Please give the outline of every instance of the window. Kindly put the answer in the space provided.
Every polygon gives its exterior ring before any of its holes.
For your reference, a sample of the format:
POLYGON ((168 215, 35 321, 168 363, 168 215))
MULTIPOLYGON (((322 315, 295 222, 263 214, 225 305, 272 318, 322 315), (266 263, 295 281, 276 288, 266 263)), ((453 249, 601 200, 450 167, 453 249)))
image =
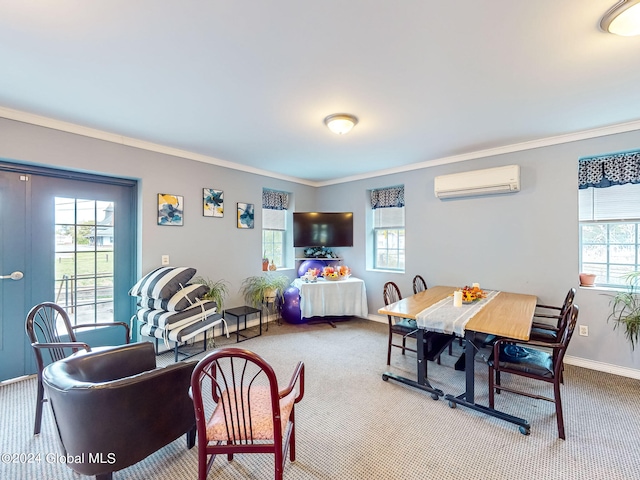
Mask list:
POLYGON ((287 211, 289 200, 289 194, 286 192, 280 192, 271 190, 263 189, 262 230, 262 253, 263 257, 274 263, 278 269, 286 266, 286 239, 288 238, 287 225, 287 211))
POLYGON ((579 170, 580 183, 579 203, 580 272, 596 274, 596 284, 617 287, 626 285, 625 274, 640 270, 640 151, 580 159, 579 170))
POLYGON ((379 269, 405 271, 405 231, 404 202, 404 186, 371 190, 371 203, 373 219, 373 268, 379 269))

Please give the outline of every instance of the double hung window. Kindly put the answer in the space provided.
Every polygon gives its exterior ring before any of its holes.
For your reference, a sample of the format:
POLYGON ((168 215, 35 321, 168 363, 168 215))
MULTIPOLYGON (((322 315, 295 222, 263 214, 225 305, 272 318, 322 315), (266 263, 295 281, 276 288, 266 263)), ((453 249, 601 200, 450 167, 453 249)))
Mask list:
POLYGON ((626 286, 625 275, 640 270, 640 151, 629 152, 579 159, 579 228, 580 250, 580 272, 596 274, 596 284, 604 286, 617 287, 626 286))
POLYGON ((373 218, 373 268, 378 269, 405 271, 405 243, 404 186, 396 186, 382 189, 375 189, 370 192, 371 206, 373 218))
POLYGON ((275 264, 278 269, 286 266, 286 244, 288 223, 287 222, 287 211, 289 203, 289 193, 263 189, 262 220, 262 256, 275 264))

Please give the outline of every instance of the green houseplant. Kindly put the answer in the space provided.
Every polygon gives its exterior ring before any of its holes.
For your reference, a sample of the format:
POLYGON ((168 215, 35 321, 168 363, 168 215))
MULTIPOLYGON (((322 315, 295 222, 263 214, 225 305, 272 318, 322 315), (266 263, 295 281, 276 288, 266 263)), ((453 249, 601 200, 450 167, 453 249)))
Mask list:
POLYGON ((255 308, 261 308, 263 302, 267 301, 272 302, 277 299, 282 300, 285 289, 289 286, 290 280, 284 275, 270 272, 266 272, 261 275, 247 277, 241 285, 240 292, 243 296, 247 304, 255 308))
POLYGON ((215 301, 217 305, 217 311, 222 312, 224 308, 224 300, 228 293, 228 282, 222 279, 220 280, 214 281, 204 277, 197 277, 192 280, 192 283, 196 283, 206 285, 210 289, 208 293, 201 298, 208 300, 215 301))
POLYGON ((628 286, 625 291, 621 291, 613 295, 611 302, 612 311, 608 318, 614 322, 614 329, 619 327, 624 329, 625 336, 630 342, 633 351, 640 340, 640 293, 639 289, 640 279, 640 272, 633 272, 624 276, 628 286))

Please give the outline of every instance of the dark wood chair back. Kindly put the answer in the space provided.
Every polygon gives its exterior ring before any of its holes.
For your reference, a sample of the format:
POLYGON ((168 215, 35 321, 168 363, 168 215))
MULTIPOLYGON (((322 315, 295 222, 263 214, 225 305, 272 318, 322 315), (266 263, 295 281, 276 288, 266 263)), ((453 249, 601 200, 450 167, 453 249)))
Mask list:
POLYGON ((412 283, 413 285, 413 290, 414 294, 416 294, 422 291, 427 290, 427 286, 426 282, 422 276, 420 275, 416 275, 413 279, 412 283))
POLYGON ((34 306, 28 313, 25 324, 25 329, 32 346, 37 365, 38 381, 36 412, 34 435, 40 433, 43 402, 46 402, 42 380, 42 371, 49 364, 63 359, 81 350, 92 351, 87 343, 77 341, 75 333, 76 329, 100 327, 112 327, 123 328, 124 335, 123 343, 128 345, 130 333, 129 325, 123 322, 107 322, 87 324, 72 325, 65 309, 61 306, 52 302, 44 302, 34 306))
POLYGON ((399 287, 393 282, 386 282, 384 285, 383 296, 385 305, 390 305, 388 304, 394 303, 402 299, 402 296, 399 287))

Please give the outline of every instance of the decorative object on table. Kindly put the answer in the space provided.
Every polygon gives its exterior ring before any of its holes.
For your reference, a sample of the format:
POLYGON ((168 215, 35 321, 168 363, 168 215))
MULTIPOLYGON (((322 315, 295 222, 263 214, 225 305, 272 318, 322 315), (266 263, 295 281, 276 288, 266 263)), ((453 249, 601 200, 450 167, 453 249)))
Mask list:
POLYGON ((203 188, 203 216, 212 217, 224 217, 224 195, 222 190, 218 190, 211 188, 203 188))
POLYGON ((330 266, 325 266, 322 270, 322 275, 325 280, 334 281, 344 280, 350 277, 350 268, 344 265, 334 267, 330 266))
POLYGON ((247 304, 255 308, 261 308, 263 303, 270 303, 275 302, 278 306, 282 301, 284 292, 290 284, 290 280, 285 275, 269 272, 264 273, 264 274, 245 278, 241 285, 240 292, 243 296, 247 304))
POLYGON ((338 256, 333 252, 331 248, 325 247, 309 247, 304 249, 304 254, 306 258, 321 258, 334 259, 338 256))
POLYGON ((262 259, 262 271, 268 271, 269 267, 269 260, 266 256, 266 251, 262 259))
POLYGON ((275 271, 277 270, 277 266, 275 264, 273 259, 269 265, 268 270, 271 271, 275 271))
POLYGON ((158 225, 168 225, 183 226, 183 219, 184 203, 183 196, 170 194, 158 193, 158 225))
POLYGON ((595 274, 585 273, 580 273, 579 276, 580 282, 580 286, 587 287, 593 287, 595 282, 596 276, 595 274))
POLYGON ((309 260, 305 260, 301 262, 298 268, 298 277, 301 277, 307 273, 311 269, 317 269, 319 272, 329 263, 337 262, 337 260, 329 260, 311 259, 309 260))
POLYGON ((460 290, 456 291, 455 290, 453 297, 453 306, 456 307, 461 307, 463 303, 462 296, 462 291, 460 290))
POLYGON ((612 310, 608 318, 614 322, 614 329, 619 327, 624 329, 625 336, 631 345, 633 351, 636 345, 640 340, 640 293, 639 289, 640 283, 640 271, 627 274, 624 278, 627 284, 626 290, 618 292, 613 296, 610 303, 612 310))
POLYGON ((244 229, 254 229, 254 204, 250 203, 245 203, 237 202, 237 228, 244 229))
POLYGON ((480 288, 478 284, 473 284, 477 286, 466 286, 461 289, 462 295, 462 304, 469 304, 482 299, 486 297, 486 293, 482 290, 480 288))

